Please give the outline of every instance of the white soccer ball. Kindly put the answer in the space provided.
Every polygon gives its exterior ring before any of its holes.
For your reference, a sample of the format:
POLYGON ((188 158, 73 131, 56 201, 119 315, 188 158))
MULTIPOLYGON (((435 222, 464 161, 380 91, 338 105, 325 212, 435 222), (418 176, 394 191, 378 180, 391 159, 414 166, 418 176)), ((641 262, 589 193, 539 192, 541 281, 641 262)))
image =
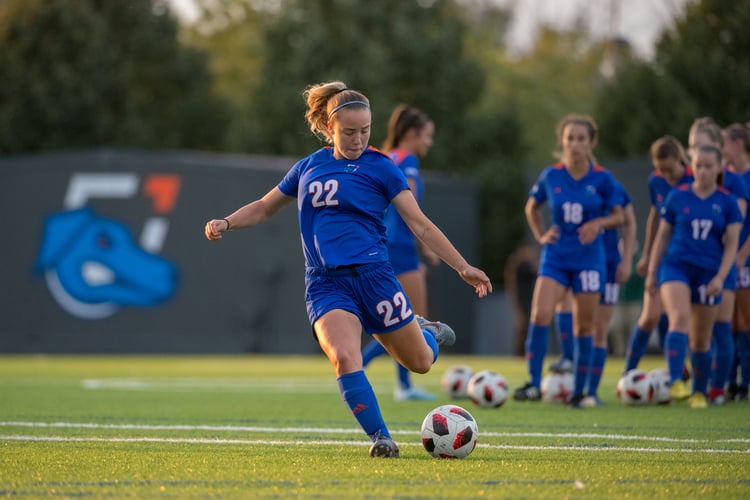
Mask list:
POLYGON ((651 380, 647 373, 639 369, 632 369, 623 375, 618 382, 617 387, 617 396, 624 404, 636 406, 641 405, 646 405, 652 402, 654 394, 654 389, 652 385, 651 380))
POLYGON ((574 388, 574 376, 570 373, 564 373, 554 372, 546 375, 543 379, 541 385, 541 393, 542 401, 555 404, 564 404, 568 403, 572 395, 574 388))
POLYGON ((653 402, 662 405, 671 404, 671 379, 668 370, 661 368, 655 368, 647 373, 653 388, 653 402))
POLYGON ((478 436, 478 430, 476 421, 468 411, 459 406, 448 404, 436 408, 429 412, 422 423, 421 430, 422 444, 426 451, 435 458, 463 458, 469 455, 475 448, 478 436))
POLYGON ((497 408, 503 405, 507 400, 509 391, 506 379, 500 374, 490 370, 483 370, 474 374, 470 379, 467 388, 467 394, 469 398, 475 405, 485 408, 497 408))
POLYGON ((446 371, 441 379, 441 388, 450 398, 457 399, 467 398, 467 388, 469 381, 473 374, 473 370, 469 366, 463 365, 453 366, 446 371))

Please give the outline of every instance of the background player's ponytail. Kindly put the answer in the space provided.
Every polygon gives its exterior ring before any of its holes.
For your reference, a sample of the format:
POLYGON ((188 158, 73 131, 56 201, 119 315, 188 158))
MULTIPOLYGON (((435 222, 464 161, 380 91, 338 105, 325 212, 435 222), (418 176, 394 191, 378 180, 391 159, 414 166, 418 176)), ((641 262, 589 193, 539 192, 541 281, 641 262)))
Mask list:
POLYGON ((307 106, 305 117, 312 132, 327 143, 332 143, 332 138, 328 129, 329 120, 333 118, 336 111, 343 105, 350 103, 369 107, 369 100, 362 93, 347 88, 346 84, 340 81, 333 81, 324 83, 309 85, 303 93, 307 106))
POLYGON ((401 142, 406 135, 408 131, 413 129, 419 131, 431 120, 425 113, 418 109, 404 104, 399 104, 392 112, 388 122, 386 138, 381 149, 386 152, 398 148, 401 142))
POLYGON ((678 160, 686 169, 689 165, 689 161, 683 145, 674 136, 668 135, 664 135, 653 142, 650 148, 650 152, 651 158, 661 160, 670 158, 678 160))

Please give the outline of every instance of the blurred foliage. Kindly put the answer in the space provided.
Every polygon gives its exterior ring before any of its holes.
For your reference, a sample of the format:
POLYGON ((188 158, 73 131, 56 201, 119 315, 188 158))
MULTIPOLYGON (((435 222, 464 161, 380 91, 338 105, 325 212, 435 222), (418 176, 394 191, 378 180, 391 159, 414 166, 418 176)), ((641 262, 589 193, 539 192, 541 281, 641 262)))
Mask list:
POLYGON ((212 94, 206 55, 193 48, 180 45, 177 39, 178 26, 163 3, 146 0, 113 1, 107 0, 6 0, 0 4, 0 72, 3 76, 0 86, 0 152, 11 153, 108 145, 122 145, 152 148, 215 147, 222 140, 226 109, 212 94))
POLYGON ((522 210, 531 180, 541 168, 553 161, 554 125, 568 112, 592 114, 601 127, 598 160, 644 155, 653 139, 668 132, 685 140, 692 119, 707 114, 723 124, 750 118, 750 11, 744 2, 697 0, 688 3, 685 14, 660 38, 653 61, 637 59, 625 41, 593 42, 582 23, 562 31, 543 26, 531 52, 511 58, 504 44, 511 13, 494 2, 481 0, 193 0, 201 12, 197 22, 180 28, 163 0, 1 0, 0 9, 0 154, 98 146, 203 149, 301 156, 321 145, 304 124, 302 91, 309 84, 336 79, 364 92, 373 102, 373 145, 382 143, 390 110, 402 101, 423 109, 436 121, 435 146, 423 163, 424 170, 473 177, 481 188, 481 264, 497 283, 502 279, 503 262, 522 238, 526 225, 522 210))
POLYGON ((522 140, 528 147, 527 163, 537 172, 554 161, 553 154, 556 148, 555 126, 567 113, 593 114, 595 94, 604 82, 600 69, 605 47, 602 43, 592 45, 583 26, 573 26, 569 31, 554 30, 548 27, 542 27, 535 45, 530 52, 517 58, 509 58, 504 50, 496 50, 485 54, 484 65, 487 69, 492 98, 514 104, 522 125, 522 140))
POLYGON ((257 94, 262 78, 262 69, 265 63, 265 28, 276 15, 274 10, 265 9, 262 4, 253 6, 250 2, 243 0, 193 0, 200 12, 197 22, 182 29, 183 41, 210 54, 210 67, 215 79, 214 90, 222 99, 231 104, 230 122, 221 149, 240 152, 254 150, 247 145, 263 127, 263 119, 256 114, 253 98, 257 94))
POLYGON ((651 62, 633 61, 622 68, 618 78, 605 87, 599 96, 596 108, 600 123, 606 130, 613 130, 618 133, 602 135, 602 147, 610 155, 627 156, 646 152, 653 140, 666 133, 672 134, 686 144, 689 127, 696 117, 711 116, 721 125, 737 122, 747 122, 750 118, 750 20, 750 9, 747 2, 729 2, 721 0, 702 0, 689 3, 683 17, 676 20, 673 29, 666 31, 657 43, 655 59, 651 62))
MULTIPOLYGON (((363 91, 373 103, 373 133, 371 142, 378 147, 385 136, 388 117, 393 107, 402 101, 423 109, 436 123, 435 145, 423 164, 424 170, 466 174, 478 179, 481 192, 481 263, 496 282, 501 280, 503 262, 523 234, 522 206, 527 193, 517 185, 523 184, 524 151, 516 107, 506 102, 487 106, 484 71, 468 42, 470 30, 488 33, 498 25, 486 22, 490 14, 495 21, 507 23, 507 13, 496 9, 471 10, 451 0, 418 1, 386 0, 375 2, 286 0, 272 5, 242 0, 198 0, 204 15, 187 36, 224 62, 230 53, 235 61, 243 61, 234 74, 248 74, 247 87, 225 85, 226 95, 244 113, 238 134, 233 134, 230 143, 233 150, 269 154, 302 155, 321 145, 305 124, 302 92, 309 84, 340 79, 350 87, 363 91), (258 68, 257 50, 263 50, 262 65, 258 68)), ((232 74, 225 74, 223 79, 231 82, 232 74)))

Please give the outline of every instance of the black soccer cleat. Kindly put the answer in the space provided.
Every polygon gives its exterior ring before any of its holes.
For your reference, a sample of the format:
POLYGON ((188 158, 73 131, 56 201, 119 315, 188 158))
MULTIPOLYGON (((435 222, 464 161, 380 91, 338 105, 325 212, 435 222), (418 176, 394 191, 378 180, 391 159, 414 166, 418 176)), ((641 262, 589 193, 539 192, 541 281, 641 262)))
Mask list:
POLYGON ((573 409, 582 409, 586 406, 584 405, 585 395, 583 394, 580 394, 573 396, 568 403, 569 407, 573 409))
POLYGON ((373 443, 369 451, 370 457, 397 458, 400 457, 399 449, 395 442, 389 437, 384 436, 378 432, 373 438, 373 443))
POLYGON ((539 388, 531 384, 531 382, 527 382, 525 385, 519 388, 514 392, 513 399, 517 401, 541 401, 541 393, 539 388))

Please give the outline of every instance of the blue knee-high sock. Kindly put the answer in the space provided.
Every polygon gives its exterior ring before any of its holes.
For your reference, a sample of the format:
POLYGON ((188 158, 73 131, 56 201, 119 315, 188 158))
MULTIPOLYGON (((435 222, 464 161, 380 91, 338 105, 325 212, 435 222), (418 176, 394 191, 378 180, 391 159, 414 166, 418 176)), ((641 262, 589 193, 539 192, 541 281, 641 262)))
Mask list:
POLYGON ((397 372, 399 384, 402 389, 407 389, 411 388, 411 382, 410 371, 401 365, 400 363, 396 362, 397 372))
POLYGON ((670 376, 670 382, 673 383, 678 380, 682 380, 682 375, 688 348, 688 335, 685 333, 672 331, 667 334, 665 341, 665 355, 670 376))
POLYGON ((728 377, 728 386, 737 386, 738 384, 739 367, 740 363, 739 342, 739 337, 737 332, 733 332, 732 336, 735 347, 734 351, 734 355, 731 362, 728 377))
POLYGON ((362 428, 371 438, 375 436, 379 433, 385 436, 390 437, 388 430, 384 422, 378 403, 371 385, 363 370, 341 375, 337 379, 341 395, 362 428))
POLYGON ((530 323, 526 343, 526 355, 531 382, 535 387, 540 387, 541 383, 544 359, 546 354, 549 340, 549 326, 543 325, 539 325, 530 323))
POLYGON ((572 312, 556 312, 554 318, 556 334, 562 357, 566 359, 572 360, 574 356, 573 320, 572 312))
POLYGON ((693 374, 693 393, 698 393, 707 394, 708 383, 711 372, 712 355, 710 349, 709 351, 697 353, 692 351, 691 356, 691 363, 693 374))
POLYGON ((711 380, 711 388, 724 389, 728 378, 732 360, 734 357, 734 345, 731 330, 731 323, 727 322, 714 322, 713 331, 712 343, 714 347, 712 369, 710 380, 711 380))
POLYGON ((596 396, 603 372, 604 366, 606 362, 608 354, 607 348, 599 347, 593 347, 593 354, 592 358, 591 369, 587 386, 587 395, 592 396, 596 396))
POLYGON ((575 338, 576 347, 575 351, 574 360, 575 369, 574 376, 574 388, 573 397, 584 394, 583 393, 591 371, 593 344, 593 336, 580 336, 575 338))
POLYGON ((626 372, 637 367, 641 359, 646 352, 651 332, 642 329, 636 324, 633 329, 626 355, 625 368, 625 372, 626 372))
POLYGON ((740 381, 740 386, 746 388, 750 383, 750 332, 746 331, 740 331, 737 335, 737 347, 739 354, 741 374, 740 381))
POLYGON ((436 339, 434 334, 430 331, 422 328, 422 333, 425 340, 433 352, 433 363, 435 363, 438 357, 439 351, 439 347, 436 339))
POLYGON ((362 352, 363 366, 366 367, 373 359, 382 355, 387 352, 380 342, 374 339, 372 339, 364 348, 362 352))
POLYGON ((660 348, 663 352, 665 348, 665 342, 666 336, 669 330, 669 326, 668 317, 665 313, 662 313, 659 321, 657 326, 657 330, 659 343, 660 348))

